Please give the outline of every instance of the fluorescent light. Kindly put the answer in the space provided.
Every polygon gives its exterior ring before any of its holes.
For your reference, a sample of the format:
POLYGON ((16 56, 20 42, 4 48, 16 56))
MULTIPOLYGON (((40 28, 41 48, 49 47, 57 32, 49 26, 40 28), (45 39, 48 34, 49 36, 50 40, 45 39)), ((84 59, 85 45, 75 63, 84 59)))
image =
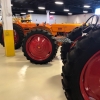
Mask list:
POLYGON ((28 10, 28 12, 35 12, 32 10, 28 10))
POLYGON ((55 4, 61 5, 65 4, 64 3, 60 1, 56 1, 55 4))
POLYGON ((72 15, 72 13, 68 13, 68 15, 72 15))
POLYGON ((88 13, 88 11, 83 11, 83 13, 88 13))
POLYGON ((96 16, 97 15, 100 15, 100 8, 97 8, 95 11, 96 16))
POLYGON ((84 8, 90 8, 90 5, 84 5, 84 8))
POLYGON ((68 9, 64 9, 64 11, 68 12, 70 10, 68 9))
POLYGON ((49 13, 55 14, 55 12, 51 12, 49 13))
POLYGON ((38 7, 38 9, 40 9, 44 10, 46 8, 44 7, 38 7))
POLYGON ((15 14, 17 16, 21 14, 15 14))
POLYGON ((20 13, 23 14, 27 14, 24 12, 20 13))

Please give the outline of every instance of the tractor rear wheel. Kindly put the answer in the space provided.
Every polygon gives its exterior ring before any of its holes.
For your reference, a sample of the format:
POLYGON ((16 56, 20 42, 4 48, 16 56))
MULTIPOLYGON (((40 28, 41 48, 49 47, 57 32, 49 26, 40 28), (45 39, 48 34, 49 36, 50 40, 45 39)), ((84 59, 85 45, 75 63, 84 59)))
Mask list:
MULTIPOLYGON (((19 49, 22 45, 22 43, 24 36, 23 29, 21 28, 22 27, 17 24, 13 23, 14 37, 15 49, 19 49)), ((4 45, 4 42, 3 29, 1 25, 0 27, 0 41, 1 45, 5 46, 4 45)))
MULTIPOLYGON (((72 44, 70 43, 68 43, 64 42, 61 47, 61 52, 60 50, 62 62, 64 64, 66 61, 67 63, 66 55, 67 57, 67 52, 69 51, 72 44)), ((67 38, 68 38, 72 41, 77 41, 78 38, 82 36, 82 28, 75 28, 73 31, 68 34, 67 38)))
POLYGON ((31 31, 30 30, 30 34, 29 32, 24 39, 22 46, 22 51, 24 52, 24 56, 29 60, 30 60, 30 62, 37 64, 45 64, 53 60, 53 59, 56 55, 57 51, 57 46, 56 41, 50 33, 44 30, 39 29, 35 29, 31 31))
MULTIPOLYGON (((67 59, 66 56, 67 58, 67 53, 70 49, 71 48, 72 48, 77 41, 77 40, 81 38, 83 32, 82 31, 86 28, 88 27, 86 26, 82 26, 84 27, 79 27, 78 29, 78 27, 73 30, 73 31, 68 34, 67 38, 68 38, 72 41, 74 42, 70 43, 66 43, 66 42, 62 44, 61 51, 60 50, 61 53, 61 57, 63 65, 66 61, 67 63, 67 59)), ((87 29, 84 31, 84 33, 88 33, 92 28, 91 27, 87 29)))
POLYGON ((65 90, 65 94, 68 100, 100 100, 100 79, 99 81, 100 77, 100 28, 94 31, 87 36, 84 37, 78 41, 77 42, 75 46, 71 49, 70 50, 68 54, 68 59, 67 63, 62 67, 63 74, 62 72, 63 80, 62 78, 63 89, 65 90))

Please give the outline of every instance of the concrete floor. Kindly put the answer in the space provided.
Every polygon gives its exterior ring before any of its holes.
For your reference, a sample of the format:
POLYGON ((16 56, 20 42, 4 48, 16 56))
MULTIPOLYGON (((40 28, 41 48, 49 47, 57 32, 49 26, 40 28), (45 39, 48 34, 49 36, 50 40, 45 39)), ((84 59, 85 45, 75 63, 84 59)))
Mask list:
POLYGON ((61 76, 61 70, 62 64, 60 59, 60 55, 59 50, 56 57, 53 61, 48 64, 44 65, 38 65, 32 64, 24 57, 22 52, 21 49, 16 51, 16 56, 14 57, 5 57, 5 52, 4 48, 0 45, 0 100, 66 100, 64 93, 63 89, 62 91, 61 76))

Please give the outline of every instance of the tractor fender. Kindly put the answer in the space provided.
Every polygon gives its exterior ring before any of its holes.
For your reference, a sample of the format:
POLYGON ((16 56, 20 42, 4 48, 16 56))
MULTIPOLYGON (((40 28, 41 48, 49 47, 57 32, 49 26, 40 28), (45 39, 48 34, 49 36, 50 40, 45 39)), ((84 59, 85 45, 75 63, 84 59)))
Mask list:
POLYGON ((23 31, 23 28, 20 23, 12 23, 16 25, 18 25, 23 31))
POLYGON ((45 30, 51 34, 54 35, 52 33, 51 26, 45 26, 47 25, 41 26, 37 25, 37 26, 32 28, 32 30, 38 29, 45 30))

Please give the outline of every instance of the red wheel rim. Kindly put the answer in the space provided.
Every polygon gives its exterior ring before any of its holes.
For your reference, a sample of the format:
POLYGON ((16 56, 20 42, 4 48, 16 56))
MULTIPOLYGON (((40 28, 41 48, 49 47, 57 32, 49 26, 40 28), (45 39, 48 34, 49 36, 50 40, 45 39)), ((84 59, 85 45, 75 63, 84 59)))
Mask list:
POLYGON ((80 79, 80 86, 81 92, 83 96, 84 100, 100 100, 100 51, 98 52, 92 56, 89 60, 85 65, 82 71, 80 79))
MULTIPOLYGON (((19 41, 19 35, 18 34, 15 30, 13 31, 14 35, 14 40, 15 46, 19 41)), ((4 40, 4 35, 2 35, 2 39, 4 40)))
POLYGON ((26 50, 29 56, 33 59, 38 61, 42 61, 46 59, 51 55, 52 51, 52 45, 49 39, 45 36, 40 34, 38 34, 31 36, 27 41, 26 46, 26 50))
POLYGON ((14 30, 14 42, 16 45, 19 41, 19 37, 18 33, 14 30))

